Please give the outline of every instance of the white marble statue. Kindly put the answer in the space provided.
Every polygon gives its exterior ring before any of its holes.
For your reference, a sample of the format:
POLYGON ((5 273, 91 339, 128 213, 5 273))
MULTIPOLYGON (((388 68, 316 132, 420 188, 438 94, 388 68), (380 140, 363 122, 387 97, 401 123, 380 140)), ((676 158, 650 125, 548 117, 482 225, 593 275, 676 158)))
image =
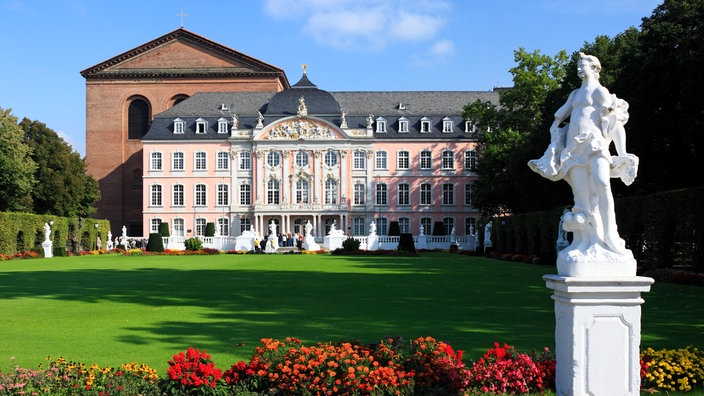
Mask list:
POLYGON ((484 231, 484 244, 485 248, 487 247, 491 247, 494 245, 493 244, 491 240, 491 236, 492 222, 488 222, 485 226, 484 231))
POLYGON ((305 236, 310 236, 313 228, 310 222, 311 221, 307 221, 305 227, 305 236))
POLYGON ((550 128, 551 142, 541 159, 529 161, 528 165, 534 171, 551 181, 564 180, 571 186, 574 197, 574 205, 571 211, 563 217, 564 230, 573 232, 573 241, 568 251, 579 251, 584 259, 600 261, 618 261, 618 255, 632 258, 617 230, 613 198, 609 179, 619 177, 626 185, 630 185, 636 177, 638 165, 638 157, 626 151, 626 141, 624 125, 628 119, 628 104, 611 93, 599 83, 600 62, 596 57, 580 53, 577 72, 582 81, 581 87, 571 92, 565 104, 556 111, 554 122, 550 128), (610 148, 612 141, 617 155, 611 155, 610 148), (560 124, 569 118, 569 124, 561 128, 560 124))
POLYGON ((313 251, 320 250, 320 246, 316 243, 314 238, 311 234, 313 227, 308 220, 304 228, 306 233, 304 237, 302 246, 304 250, 313 251))
POLYGON ((328 233, 329 236, 340 236, 344 235, 344 231, 341 230, 336 228, 336 224, 334 220, 333 222, 328 233))
POLYGON ((453 226, 451 230, 450 237, 450 242, 454 244, 455 242, 456 244, 456 228, 453 226))
POLYGON ((48 223, 45 223, 43 227, 44 229, 45 242, 47 242, 51 241, 50 236, 51 232, 51 228, 48 223))
POLYGON ((373 220, 370 224, 370 229, 369 234, 372 235, 376 235, 377 227, 374 221, 373 220))
POLYGON ((420 225, 419 236, 425 236, 425 232, 424 227, 422 224, 420 225))

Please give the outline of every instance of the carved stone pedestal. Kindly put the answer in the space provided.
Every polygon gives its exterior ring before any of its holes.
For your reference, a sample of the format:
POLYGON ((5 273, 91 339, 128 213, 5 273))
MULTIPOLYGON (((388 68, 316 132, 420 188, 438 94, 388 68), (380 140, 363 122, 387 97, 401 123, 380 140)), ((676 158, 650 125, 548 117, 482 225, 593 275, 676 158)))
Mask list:
POLYGON ((546 286, 554 291, 556 326, 556 354, 557 364, 556 379, 557 395, 585 395, 602 396, 629 395, 638 396, 640 387, 640 367, 639 350, 641 326, 641 293, 649 291, 654 279, 643 277, 568 277, 557 275, 545 275, 546 286))
POLYGON ((42 246, 44 253, 44 257, 47 258, 52 258, 53 256, 53 242, 48 240, 42 242, 42 246))

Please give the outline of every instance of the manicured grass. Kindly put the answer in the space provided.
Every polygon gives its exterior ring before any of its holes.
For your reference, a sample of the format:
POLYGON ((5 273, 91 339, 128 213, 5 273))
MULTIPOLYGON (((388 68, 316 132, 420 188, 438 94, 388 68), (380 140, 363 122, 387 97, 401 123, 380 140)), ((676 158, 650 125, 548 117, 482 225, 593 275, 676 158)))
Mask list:
MULTIPOLYGON (((429 335, 465 350, 467 359, 477 358, 495 342, 512 344, 522 351, 554 347, 554 316, 550 290, 545 288, 542 275, 555 272, 555 268, 442 253, 425 253, 417 257, 350 257, 319 255, 250 255, 125 257, 112 255, 0 262, 0 371, 17 364, 32 368, 49 356, 112 367, 131 361, 148 364, 163 374, 172 355, 191 346, 208 351, 219 366, 225 368, 239 359, 248 359, 261 338, 297 337, 307 342, 346 340, 373 342, 390 335, 409 339, 429 335)), ((704 288, 655 283, 651 292, 643 295, 643 345, 660 349, 702 344, 704 337, 704 288)))

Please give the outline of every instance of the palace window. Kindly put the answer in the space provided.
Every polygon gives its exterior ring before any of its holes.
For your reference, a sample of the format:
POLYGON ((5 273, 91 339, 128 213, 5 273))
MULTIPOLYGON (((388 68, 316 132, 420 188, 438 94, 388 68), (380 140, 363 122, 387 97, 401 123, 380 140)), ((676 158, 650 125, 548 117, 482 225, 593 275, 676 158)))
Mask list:
POLYGON ((410 185, 407 183, 399 183, 398 186, 398 205, 410 205, 410 185))
POLYGON ((306 204, 310 203, 309 197, 309 193, 310 189, 308 180, 303 179, 299 179, 296 183, 296 203, 306 204))
POLYGON ((409 122, 408 118, 404 117, 401 117, 398 122, 399 122, 399 127, 398 132, 401 133, 408 133, 409 131, 409 122))
POLYGON ((453 122, 451 118, 450 117, 447 117, 443 118, 443 133, 451 133, 453 130, 453 122))
POLYGON ((171 235, 174 236, 184 236, 185 234, 185 222, 183 218, 174 218, 172 221, 172 226, 171 235))
POLYGON ((204 152, 196 152, 195 155, 195 170, 198 171, 206 170, 207 168, 207 160, 206 153, 204 152))
POLYGON ((364 205, 365 203, 366 192, 365 185, 360 183, 354 185, 354 199, 353 204, 356 205, 364 205))
POLYGON ((353 154, 353 169, 356 170, 364 170, 366 167, 366 153, 362 151, 355 151, 353 154))
POLYGON ((464 132, 467 133, 476 133, 478 129, 475 124, 468 120, 466 120, 465 123, 465 128, 464 132))
POLYGON ((182 119, 178 118, 177 118, 173 120, 174 126, 173 134, 184 134, 185 130, 185 123, 182 119))
POLYGON ((427 117, 423 117, 420 122, 420 132, 424 133, 428 133, 431 132, 431 119, 427 117))
POLYGON ((295 158, 295 162, 298 167, 307 167, 309 164, 309 154, 305 151, 298 151, 296 154, 295 158))
POLYGON ((195 227, 196 235, 199 236, 204 236, 206 227, 206 219, 204 218, 197 218, 195 223, 195 227))
POLYGON ((446 217, 442 219, 445 235, 451 235, 452 231, 452 230, 455 226, 455 223, 454 218, 450 217, 446 217))
POLYGON ((477 160, 477 154, 475 150, 469 150, 464 152, 464 166, 466 170, 468 170, 472 171, 476 170, 477 160))
POLYGON ((400 231, 402 233, 410 233, 411 231, 410 222, 410 218, 406 217, 400 217, 398 220, 400 231))
POLYGON ((382 117, 378 117, 376 120, 376 132, 379 133, 385 133, 387 132, 386 123, 386 119, 382 117))
POLYGON ((162 186, 158 184, 153 184, 155 185, 151 185, 151 195, 150 206, 154 206, 158 207, 162 206, 162 186))
POLYGON ((383 151, 377 151, 375 154, 375 169, 377 169, 382 170, 387 169, 387 152, 383 151))
POLYGON ((377 233, 379 235, 387 235, 388 233, 388 219, 383 217, 377 217, 376 219, 377 233))
POLYGON ((376 186, 376 205, 386 205, 388 204, 387 193, 387 185, 384 183, 377 183, 376 186))
POLYGON ((241 151, 239 154, 239 169, 242 170, 251 170, 251 152, 247 151, 241 151))
POLYGON ((229 169, 229 165, 230 157, 229 159, 229 154, 230 153, 221 151, 217 153, 217 158, 216 169, 219 170, 227 170, 229 169))
POLYGON ((474 202, 474 187, 473 183, 468 183, 466 184, 465 185, 465 190, 464 205, 467 206, 473 206, 474 202))
POLYGON ((221 134, 226 134, 229 132, 228 127, 228 123, 227 119, 223 118, 220 118, 218 121, 218 133, 221 134))
POLYGON ((273 179, 268 181, 267 186, 267 204, 280 204, 280 181, 273 179))
POLYGON ((270 151, 267 155, 267 164, 271 167, 276 167, 280 165, 281 159, 280 153, 276 151, 270 151))
POLYGON ((152 218, 150 221, 150 233, 158 233, 159 231, 159 225, 161 224, 162 220, 159 218, 152 218))
POLYGON ((207 202, 206 195, 206 185, 204 184, 196 184, 195 187, 195 206, 206 206, 207 202))
POLYGON ((443 199, 442 204, 445 205, 454 205, 454 184, 450 183, 444 183, 442 187, 443 189, 443 199))
POLYGON ((247 218, 240 218, 240 234, 251 229, 251 219, 247 218))
POLYGON ((451 150, 444 150, 442 153, 442 169, 447 170, 455 169, 454 168, 454 152, 451 150))
POLYGON ((432 166, 432 155, 431 151, 427 150, 423 150, 425 151, 421 151, 419 156, 420 160, 420 169, 423 170, 430 170, 432 166))
POLYGON ((423 228, 425 236, 426 235, 432 235, 432 227, 433 223, 432 218, 428 217, 423 217, 420 219, 420 223, 423 228))
POLYGON ((206 120, 202 118, 198 118, 196 121, 196 134, 205 134, 207 131, 207 122, 206 120))
POLYGON ((352 231, 354 235, 366 235, 365 219, 361 217, 354 217, 352 220, 352 231))
POLYGON ((229 186, 226 184, 218 184, 217 189, 217 203, 216 201, 217 206, 227 206, 229 203, 229 186))
POLYGON ((184 206, 184 186, 181 184, 176 184, 172 186, 172 206, 184 206))
POLYGON ((220 217, 222 218, 218 218, 218 223, 220 231, 220 236, 228 236, 229 234, 229 220, 228 218, 220 217))
POLYGON ((409 151, 402 150, 404 151, 398 151, 397 164, 397 169, 402 170, 406 170, 410 169, 410 155, 409 151))
POLYGON ((431 184, 429 183, 424 183, 420 185, 420 205, 431 205, 432 203, 431 184))
POLYGON ((331 150, 328 150, 325 154, 324 158, 324 162, 326 166, 331 167, 336 166, 338 162, 338 155, 335 151, 331 150))
POLYGON ((336 180, 332 179, 325 180, 324 203, 327 204, 338 204, 338 184, 336 180))
POLYGON ((162 157, 162 153, 158 152, 153 152, 151 153, 150 170, 153 171, 161 171, 163 170, 162 157))
POLYGON ((172 171, 183 171, 185 168, 185 160, 184 153, 182 152, 176 152, 172 153, 172 171))
POLYGON ((470 235, 474 232, 476 231, 476 218, 472 217, 469 217, 465 218, 465 235, 470 235))
POLYGON ((244 206, 248 206, 251 205, 251 186, 248 184, 244 184, 240 185, 240 205, 244 206))

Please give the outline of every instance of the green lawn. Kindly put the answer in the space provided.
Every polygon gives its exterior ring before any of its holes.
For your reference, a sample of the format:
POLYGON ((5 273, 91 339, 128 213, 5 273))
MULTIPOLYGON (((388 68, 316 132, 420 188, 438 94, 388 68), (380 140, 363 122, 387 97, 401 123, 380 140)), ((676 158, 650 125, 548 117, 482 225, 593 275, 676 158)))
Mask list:
MULTIPOLYGON (((416 257, 348 257, 321 255, 251 255, 126 257, 113 255, 0 262, 0 371, 17 364, 32 368, 49 356, 112 367, 130 361, 149 364, 163 374, 172 355, 191 346, 209 351, 217 365, 224 368, 239 359, 248 359, 261 338, 299 337, 305 342, 348 340, 374 342, 386 336, 400 336, 407 339, 430 335, 464 349, 468 359, 477 358, 496 341, 511 344, 523 351, 554 347, 554 316, 550 290, 546 289, 541 275, 555 272, 555 268, 442 253, 426 253, 416 257)), ((643 347, 676 348, 692 344, 702 346, 704 338, 704 288, 656 283, 643 297, 643 347)))

